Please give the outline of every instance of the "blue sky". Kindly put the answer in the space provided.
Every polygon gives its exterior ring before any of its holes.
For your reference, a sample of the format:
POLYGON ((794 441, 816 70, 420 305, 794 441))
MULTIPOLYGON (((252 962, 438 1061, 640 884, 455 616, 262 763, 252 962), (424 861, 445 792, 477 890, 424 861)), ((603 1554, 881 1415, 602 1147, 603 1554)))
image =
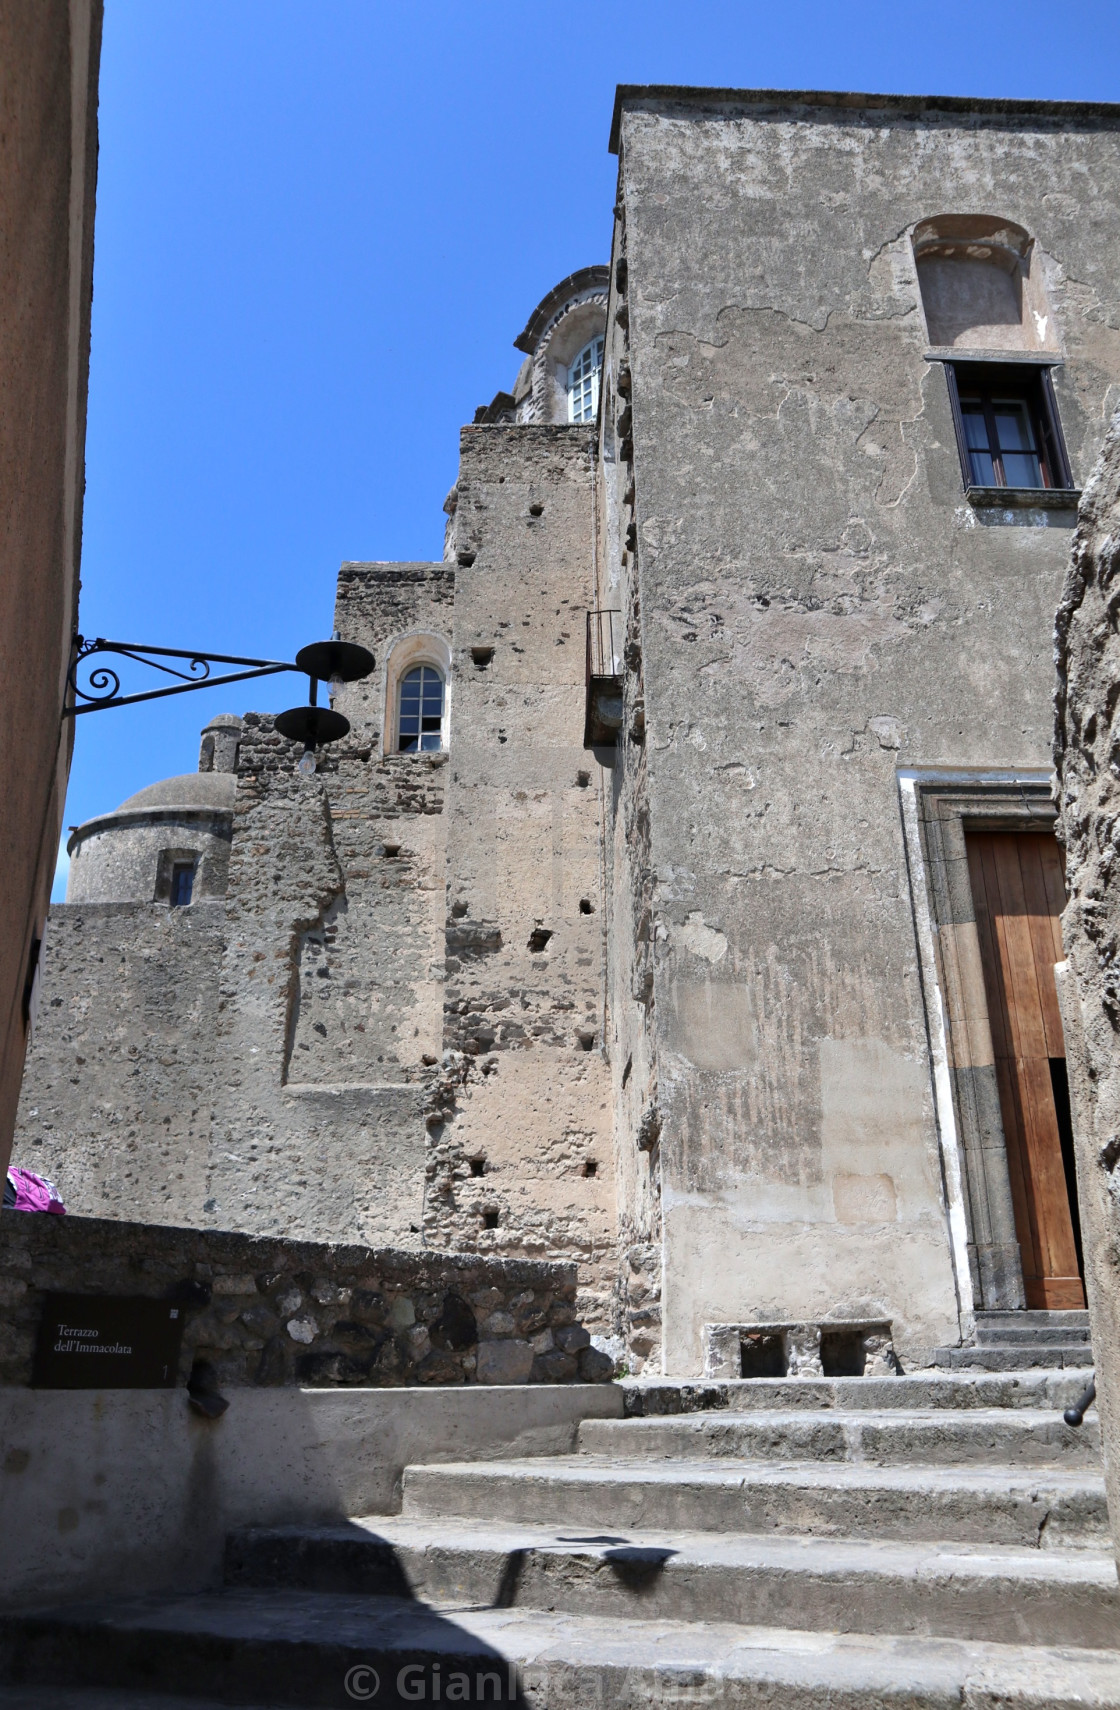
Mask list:
MULTIPOLYGON (((517 373, 512 341, 544 291, 578 266, 607 259, 615 164, 606 147, 615 84, 626 81, 1120 100, 1120 31, 1115 4, 819 0, 535 4, 502 0, 106 0, 81 615, 84 634, 283 658, 331 630, 334 580, 341 559, 440 558, 444 498, 455 477, 458 426, 517 373)), ((159 777, 196 768, 199 729, 216 711, 277 710, 301 698, 296 677, 81 717, 65 820, 77 824, 159 777)))

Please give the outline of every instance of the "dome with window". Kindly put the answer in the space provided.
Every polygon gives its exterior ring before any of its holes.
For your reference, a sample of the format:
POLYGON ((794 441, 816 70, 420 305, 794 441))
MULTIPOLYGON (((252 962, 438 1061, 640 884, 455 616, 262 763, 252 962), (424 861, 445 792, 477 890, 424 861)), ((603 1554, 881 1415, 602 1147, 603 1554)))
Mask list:
POLYGON ((554 287, 536 307, 514 345, 526 355, 512 392, 502 392, 475 413, 475 423, 511 423, 592 424, 597 418, 605 339, 609 267, 600 265, 580 269, 554 287))

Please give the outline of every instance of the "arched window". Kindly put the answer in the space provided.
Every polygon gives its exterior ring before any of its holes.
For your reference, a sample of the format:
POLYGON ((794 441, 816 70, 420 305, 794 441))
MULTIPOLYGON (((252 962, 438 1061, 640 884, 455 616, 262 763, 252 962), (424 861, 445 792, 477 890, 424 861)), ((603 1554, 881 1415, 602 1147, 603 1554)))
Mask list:
POLYGON ((442 748, 445 683, 440 670, 432 664, 420 664, 407 671, 400 679, 398 707, 398 751, 402 753, 435 752, 442 748))
POLYGON ((600 335, 590 341, 578 354, 568 370, 568 403, 569 421, 574 423, 595 421, 598 410, 600 383, 605 339, 600 335))

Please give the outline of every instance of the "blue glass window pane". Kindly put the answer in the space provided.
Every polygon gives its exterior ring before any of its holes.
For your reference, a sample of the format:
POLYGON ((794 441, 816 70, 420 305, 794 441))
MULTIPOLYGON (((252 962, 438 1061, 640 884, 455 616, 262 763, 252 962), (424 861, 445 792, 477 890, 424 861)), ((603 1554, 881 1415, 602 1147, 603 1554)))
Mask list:
POLYGON ((977 401, 961 399, 961 409, 966 445, 969 451, 970 473, 972 484, 982 486, 991 486, 997 484, 992 454, 989 446, 986 420, 982 404, 977 401))
POLYGON ((170 898, 171 906, 188 906, 192 900, 194 871, 194 864, 174 864, 172 871, 170 898))
POLYGON ((988 445, 987 427, 982 406, 970 404, 962 400, 962 415, 967 446, 971 449, 987 449, 988 445))
POLYGON ((418 666, 409 671, 401 680, 398 726, 400 752, 407 753, 439 751, 442 746, 442 723, 444 699, 444 682, 438 670, 430 666, 418 666))
POLYGON ((1006 485, 1018 488, 1039 488, 1043 486, 1039 461, 1037 455, 1005 453, 1003 457, 1006 485))
POLYGON ((1007 485, 1012 487, 1041 488, 1043 484, 1040 464, 1028 411, 1023 403, 1015 400, 993 400, 993 408, 1007 485))
POLYGON ((1035 451, 1034 435, 1025 405, 1017 401, 993 400, 993 409, 1001 451, 1035 451))
POLYGON ((574 423, 594 420, 598 408, 601 370, 603 361, 604 341, 601 336, 591 341, 576 357, 568 370, 568 390, 569 420, 574 423))

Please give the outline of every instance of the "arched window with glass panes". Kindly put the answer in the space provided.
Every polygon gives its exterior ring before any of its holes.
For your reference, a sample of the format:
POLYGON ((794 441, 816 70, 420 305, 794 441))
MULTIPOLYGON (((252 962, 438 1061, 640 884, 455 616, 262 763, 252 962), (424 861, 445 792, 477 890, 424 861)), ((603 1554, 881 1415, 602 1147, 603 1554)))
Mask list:
POLYGON ((572 423, 593 422, 597 417, 604 348, 604 337, 600 335, 590 341, 579 353, 569 367, 567 388, 569 419, 572 423))
POLYGON ((445 684, 443 676, 437 667, 431 664, 420 664, 407 671, 400 679, 398 693, 398 752, 414 753, 439 751, 443 745, 443 727, 445 684))

